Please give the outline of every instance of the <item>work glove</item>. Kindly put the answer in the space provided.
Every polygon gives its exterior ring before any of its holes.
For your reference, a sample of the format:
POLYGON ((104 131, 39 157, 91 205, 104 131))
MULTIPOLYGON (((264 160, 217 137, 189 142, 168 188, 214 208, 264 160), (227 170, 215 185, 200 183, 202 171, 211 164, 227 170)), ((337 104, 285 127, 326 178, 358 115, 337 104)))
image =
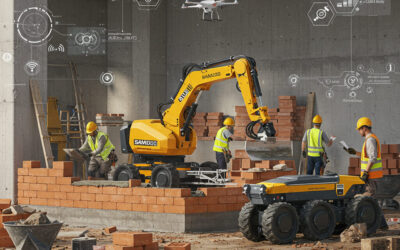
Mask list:
POLYGON ((344 146, 343 149, 347 152, 352 155, 354 155, 358 152, 353 148, 349 148, 347 150, 344 146))
POLYGON ((307 152, 306 151, 302 151, 302 155, 304 159, 305 158, 307 157, 307 152))
POLYGON ((368 172, 364 171, 361 177, 359 178, 365 182, 367 182, 368 178, 368 174, 369 176, 368 172))
POLYGON ((89 153, 87 154, 90 159, 93 155, 93 153, 89 153))

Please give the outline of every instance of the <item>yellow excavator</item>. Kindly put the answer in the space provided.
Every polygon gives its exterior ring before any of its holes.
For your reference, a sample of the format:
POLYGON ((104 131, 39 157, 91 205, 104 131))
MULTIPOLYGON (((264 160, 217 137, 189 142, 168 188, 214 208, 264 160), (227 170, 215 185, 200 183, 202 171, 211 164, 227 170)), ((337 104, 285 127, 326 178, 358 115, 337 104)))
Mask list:
POLYGON ((216 163, 206 162, 201 164, 194 162, 184 162, 185 155, 190 155, 195 151, 197 144, 197 138, 196 133, 191 124, 197 108, 202 92, 210 90, 214 83, 236 78, 237 82, 237 88, 241 93, 251 122, 246 127, 247 136, 257 141, 246 143, 246 149, 251 159, 280 159, 292 157, 292 142, 282 142, 274 140, 275 130, 268 114, 268 108, 263 105, 261 98, 262 94, 255 62, 253 58, 245 56, 235 56, 227 59, 199 64, 189 64, 184 67, 182 77, 177 90, 169 102, 158 105, 158 111, 159 119, 136 120, 121 128, 121 142, 122 152, 134 154, 133 164, 124 164, 119 166, 114 173, 113 180, 124 180, 136 178, 140 178, 144 181, 151 182, 152 186, 163 187, 178 187, 182 181, 192 178, 186 174, 189 170, 212 170, 216 169, 216 163), (258 131, 253 131, 257 124, 261 125, 258 131))

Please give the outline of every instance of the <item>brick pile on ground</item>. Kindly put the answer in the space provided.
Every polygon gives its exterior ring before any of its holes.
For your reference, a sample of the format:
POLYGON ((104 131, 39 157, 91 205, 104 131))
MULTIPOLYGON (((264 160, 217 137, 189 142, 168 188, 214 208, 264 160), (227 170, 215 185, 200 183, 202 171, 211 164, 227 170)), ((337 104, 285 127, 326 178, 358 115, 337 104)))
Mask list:
POLYGON ((241 187, 221 187, 199 188, 198 190, 203 192, 205 196, 192 196, 191 188, 156 188, 134 187, 96 186, 85 186, 71 185, 80 178, 72 177, 72 162, 65 161, 55 161, 53 164, 53 169, 40 168, 40 162, 36 161, 28 161, 23 163, 23 168, 18 168, 18 198, 19 204, 30 205, 98 209, 158 213, 185 214, 213 213, 218 212, 240 211, 242 206, 248 201, 247 197, 243 195, 241 187))
MULTIPOLYGON (((304 123, 306 107, 304 106, 296 106, 296 96, 279 96, 279 108, 269 108, 268 113, 275 128, 277 132, 276 136, 278 140, 301 140, 304 132, 304 123)), ((235 131, 233 139, 237 141, 252 140, 251 138, 247 137, 246 132, 246 127, 251 121, 249 117, 245 106, 235 106, 235 131)), ((254 129, 255 132, 257 132, 259 128, 258 124, 254 129)))
POLYGON ((3 225, 4 222, 18 221, 27 219, 31 214, 23 211, 22 213, 14 214, 4 214, 3 211, 8 209, 11 205, 11 200, 9 199, 0 199, 0 248, 14 248, 14 245, 6 230, 3 225))
POLYGON ((152 233, 138 232, 116 232, 112 234, 113 245, 108 245, 106 246, 106 250, 142 250, 157 250, 159 249, 158 244, 158 242, 153 242, 153 237, 152 233))
MULTIPOLYGON (((381 151, 383 171, 383 175, 395 175, 400 174, 400 160, 399 156, 400 150, 400 144, 381 144, 381 151)), ((358 157, 350 157, 349 160, 348 174, 351 175, 360 175, 361 171, 360 158, 358 157)))
POLYGON ((232 167, 230 171, 230 176, 233 182, 243 185, 244 184, 253 184, 261 182, 267 180, 276 178, 281 176, 290 175, 296 175, 297 173, 294 160, 274 160, 254 161, 250 160, 245 150, 235 150, 235 157, 232 161, 232 167), (286 164, 288 170, 273 170, 274 165, 275 166, 279 164, 286 164))

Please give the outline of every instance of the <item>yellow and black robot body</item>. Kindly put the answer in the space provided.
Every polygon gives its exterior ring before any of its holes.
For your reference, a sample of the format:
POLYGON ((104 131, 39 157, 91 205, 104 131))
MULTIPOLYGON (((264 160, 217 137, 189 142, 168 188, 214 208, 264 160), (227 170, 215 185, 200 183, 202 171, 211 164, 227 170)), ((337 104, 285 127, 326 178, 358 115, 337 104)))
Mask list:
MULTIPOLYGON (((262 141, 275 136, 275 130, 268 114, 268 108, 262 104, 262 95, 257 73, 255 59, 244 56, 236 56, 214 62, 207 62, 200 64, 188 64, 183 69, 182 79, 179 83, 176 91, 169 102, 158 105, 158 119, 136 120, 120 129, 122 152, 133 154, 133 164, 123 164, 117 167, 113 180, 123 180, 139 178, 153 186, 160 187, 178 187, 185 183, 195 182, 192 170, 216 171, 218 165, 214 162, 206 162, 200 163, 184 161, 186 155, 191 155, 197 147, 197 136, 192 124, 202 92, 209 90, 216 83, 231 79, 237 79, 238 90, 243 98, 250 121, 246 128, 247 136, 255 140, 262 141), (255 127, 259 131, 254 131, 255 127)), ((292 153, 291 143, 285 146, 278 143, 261 143, 257 144, 257 155, 265 149, 266 153, 270 152, 283 157, 283 153, 277 154, 278 151, 283 151, 287 154, 292 153)), ((224 176, 217 173, 217 176, 225 180, 224 176)))
POLYGON ((294 240, 298 232, 304 233, 305 238, 315 241, 328 238, 333 234, 339 234, 353 223, 366 223, 368 234, 375 233, 381 224, 382 212, 375 198, 361 195, 365 190, 365 183, 357 176, 337 175, 323 176, 297 175, 295 176, 285 176, 255 184, 244 185, 243 191, 250 201, 243 206, 239 215, 239 227, 244 236, 251 241, 256 241, 268 240, 275 244, 287 244, 294 240))

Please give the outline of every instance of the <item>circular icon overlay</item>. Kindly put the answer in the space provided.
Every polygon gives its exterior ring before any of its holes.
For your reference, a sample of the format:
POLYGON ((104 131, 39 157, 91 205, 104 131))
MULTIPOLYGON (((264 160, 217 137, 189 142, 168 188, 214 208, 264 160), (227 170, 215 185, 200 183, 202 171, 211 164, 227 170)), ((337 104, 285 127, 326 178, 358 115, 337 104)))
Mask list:
POLYGON ((16 22, 17 31, 20 37, 26 42, 33 44, 38 44, 43 42, 47 40, 51 34, 53 29, 53 22, 50 14, 44 9, 37 7, 32 7, 24 10, 19 16, 16 22))
POLYGON ((3 53, 2 58, 3 61, 6 62, 11 62, 13 58, 14 57, 10 54, 12 53, 5 52, 7 53, 3 53))
POLYGON ((291 87, 296 87, 299 81, 299 76, 295 74, 293 74, 289 76, 289 83, 291 87))
POLYGON ((349 97, 354 98, 358 97, 357 96, 357 93, 353 91, 349 93, 349 97))
POLYGON ((103 85, 108 86, 112 85, 114 80, 114 76, 112 72, 103 72, 100 76, 100 81, 103 85))
POLYGON ((369 94, 373 94, 374 90, 372 87, 367 87, 366 92, 369 94))
POLYGON ((327 90, 326 93, 326 97, 330 99, 332 99, 334 96, 334 92, 331 90, 327 90))
POLYGON ((40 67, 39 63, 33 60, 31 60, 27 62, 24 67, 25 72, 30 76, 34 76, 38 74, 40 71, 40 67))
POLYGON ((344 79, 344 83, 349 89, 354 91, 355 90, 360 89, 363 83, 363 79, 362 79, 360 74, 357 72, 351 72, 347 74, 346 75, 344 79))

